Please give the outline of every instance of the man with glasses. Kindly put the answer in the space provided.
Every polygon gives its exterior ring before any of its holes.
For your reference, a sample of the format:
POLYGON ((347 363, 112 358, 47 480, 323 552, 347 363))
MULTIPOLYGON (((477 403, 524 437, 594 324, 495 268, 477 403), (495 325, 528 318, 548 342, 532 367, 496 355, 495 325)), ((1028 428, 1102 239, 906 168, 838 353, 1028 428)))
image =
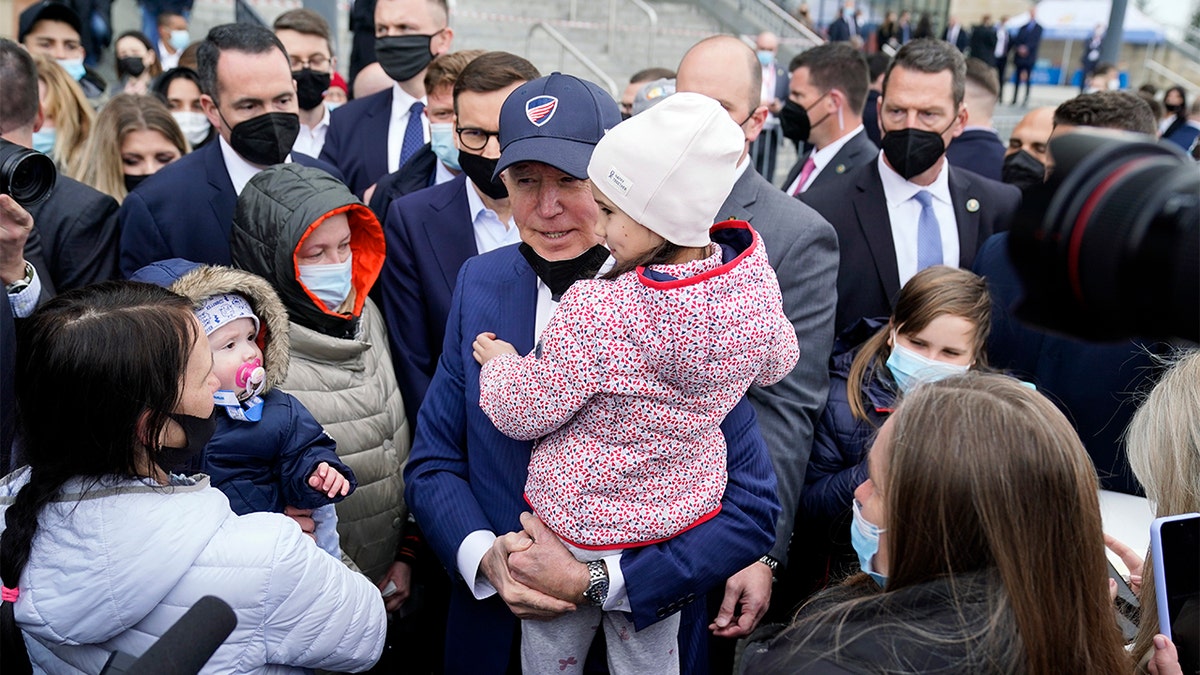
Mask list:
POLYGON ((384 313, 387 321, 397 377, 409 419, 414 422, 440 355, 453 290, 459 268, 468 258, 521 241, 504 184, 493 176, 500 153, 498 134, 501 107, 510 93, 524 83, 541 76, 534 66, 524 58, 505 52, 488 52, 472 60, 458 76, 453 91, 456 125, 454 139, 462 172, 452 180, 393 200, 384 220, 388 259, 380 276, 384 313))
POLYGON ((449 13, 447 0, 378 0, 375 8, 376 56, 380 65, 393 82, 389 89, 348 103, 333 115, 320 158, 338 167, 345 176, 347 185, 360 197, 384 175, 396 171, 431 138, 423 112, 427 104, 424 77, 427 67, 436 56, 450 51, 454 31, 448 26, 449 13))
POLYGON ((330 86, 332 73, 336 66, 336 59, 332 54, 329 25, 322 16, 310 9, 294 9, 281 14, 275 21, 273 27, 276 36, 284 46, 289 57, 293 80, 296 84, 296 89, 300 120, 300 131, 292 147, 294 151, 313 157, 319 156, 323 147, 330 120, 330 113, 324 103, 324 95, 330 86))

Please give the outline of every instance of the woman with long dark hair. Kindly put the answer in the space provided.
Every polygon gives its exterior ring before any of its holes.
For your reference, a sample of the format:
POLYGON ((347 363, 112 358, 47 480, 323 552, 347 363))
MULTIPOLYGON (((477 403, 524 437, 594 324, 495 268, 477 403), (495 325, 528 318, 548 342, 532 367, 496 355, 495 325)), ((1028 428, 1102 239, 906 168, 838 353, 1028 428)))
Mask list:
POLYGON ((207 475, 187 477, 172 472, 202 449, 213 429, 213 397, 218 385, 207 340, 187 299, 156 286, 131 282, 108 282, 70 291, 51 300, 26 321, 18 341, 16 396, 26 465, 0 481, 4 527, 0 539, 0 672, 100 672, 112 651, 141 655, 191 606, 205 594, 220 597, 235 609, 238 626, 210 659, 205 673, 305 672, 300 668, 365 669, 379 657, 387 627, 379 592, 367 580, 324 553, 287 518, 276 514, 234 515, 224 494, 209 486, 207 475))

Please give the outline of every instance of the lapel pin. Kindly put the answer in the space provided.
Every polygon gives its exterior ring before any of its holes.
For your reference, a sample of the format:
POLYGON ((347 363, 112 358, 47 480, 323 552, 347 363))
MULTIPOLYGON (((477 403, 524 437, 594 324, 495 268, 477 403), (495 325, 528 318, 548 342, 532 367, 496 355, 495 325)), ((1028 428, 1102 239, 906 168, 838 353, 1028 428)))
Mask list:
POLYGON ((840 164, 838 165, 837 165, 835 170, 837 174, 841 174, 845 173, 846 169, 846 168, 844 164, 840 164))
POLYGON ((974 213, 980 210, 980 204, 978 200, 971 198, 966 203, 966 208, 969 213, 974 213))

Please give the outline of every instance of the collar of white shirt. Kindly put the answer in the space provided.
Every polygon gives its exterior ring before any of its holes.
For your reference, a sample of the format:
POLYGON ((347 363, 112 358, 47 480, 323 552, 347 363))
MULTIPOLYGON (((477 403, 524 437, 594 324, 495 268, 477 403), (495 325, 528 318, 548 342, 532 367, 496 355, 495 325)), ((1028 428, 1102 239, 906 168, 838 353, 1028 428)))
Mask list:
POLYGON ((500 247, 520 242, 519 233, 511 216, 507 223, 502 222, 496 212, 485 205, 471 179, 467 178, 467 190, 468 208, 471 215, 478 253, 483 254, 500 247))
POLYGON ((916 193, 923 190, 928 191, 934 198, 946 204, 953 205, 949 192, 948 181, 949 164, 942 157, 942 166, 932 184, 924 186, 913 183, 905 179, 891 168, 886 162, 882 150, 877 160, 883 188, 887 204, 890 209, 913 198, 916 193))
POLYGON ((815 150, 812 154, 815 169, 811 175, 814 176, 824 169, 844 146, 859 133, 864 133, 865 129, 861 123, 848 134, 838 139, 819 150, 815 150))
MULTIPOLYGON (((225 166, 236 192, 239 196, 247 183, 258 173, 263 169, 249 163, 243 158, 226 142, 224 138, 218 135, 218 139, 225 166)), ((284 158, 284 163, 289 163, 293 160, 290 153, 284 158)))
POLYGON ((302 132, 306 131, 311 134, 315 134, 319 130, 326 129, 329 127, 331 116, 331 112, 328 107, 323 104, 321 104, 324 109, 324 113, 320 121, 313 127, 309 128, 302 124, 301 127, 302 132))
MULTIPOLYGON (((401 88, 398 83, 393 83, 392 90, 392 102, 391 115, 388 127, 387 144, 388 173, 393 172, 399 169, 399 161, 403 146, 404 136, 407 128, 408 118, 412 104, 418 101, 428 103, 424 97, 418 99, 411 96, 401 88)), ((429 128, 422 114, 423 142, 429 142, 429 128)))

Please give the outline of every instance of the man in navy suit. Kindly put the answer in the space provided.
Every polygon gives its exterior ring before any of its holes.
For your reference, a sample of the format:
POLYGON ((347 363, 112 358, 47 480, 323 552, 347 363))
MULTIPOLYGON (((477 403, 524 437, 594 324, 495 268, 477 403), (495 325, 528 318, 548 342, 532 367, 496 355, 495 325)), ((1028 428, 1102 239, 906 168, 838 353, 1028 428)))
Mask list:
POLYGON ((837 12, 835 20, 830 24, 827 30, 828 38, 830 42, 847 42, 851 41, 852 32, 845 16, 844 10, 839 8, 837 12))
POLYGON ((335 168, 312 158, 290 151, 299 131, 298 107, 290 62, 283 46, 268 28, 251 24, 228 24, 212 28, 197 53, 203 111, 220 138, 154 174, 125 198, 118 216, 121 226, 120 269, 126 277, 150 262, 177 257, 203 263, 230 265, 229 237, 238 193, 253 176, 267 166, 289 161, 322 169, 341 179, 335 168))
POLYGON ((761 92, 761 103, 767 107, 768 115, 762 132, 752 145, 750 151, 755 163, 756 170, 769 182, 773 181, 776 163, 777 153, 781 138, 780 122, 778 116, 788 96, 789 81, 787 74, 777 61, 778 36, 765 30, 756 37, 756 53, 762 73, 761 92))
POLYGON ((1013 38, 1011 47, 1015 72, 1012 104, 1016 105, 1020 86, 1023 82, 1025 86, 1025 93, 1023 104, 1028 105, 1031 83, 1031 72, 1036 64, 1039 47, 1042 38, 1043 28, 1036 20, 1036 7, 1031 5, 1029 11, 1029 21, 1021 27, 1013 38))
POLYGON ((966 52, 970 44, 970 34, 968 30, 962 26, 956 16, 950 16, 948 20, 948 24, 943 33, 942 39, 955 46, 961 52, 966 52))
POLYGON ((459 132, 454 135, 463 172, 451 181, 396 199, 389 208, 385 220, 388 259, 379 278, 395 368, 409 419, 414 420, 439 362, 454 285, 461 265, 472 256, 521 242, 504 184, 492 177, 500 152, 498 136, 501 106, 513 89, 541 75, 526 59, 506 52, 489 52, 471 61, 456 78, 453 97, 459 132))
POLYGON ((802 108, 809 122, 808 137, 801 140, 814 146, 811 151, 800 156, 782 185, 786 193, 794 196, 811 189, 819 189, 841 175, 875 159, 879 149, 867 136, 862 119, 862 114, 868 90, 868 64, 860 51, 845 43, 827 43, 805 51, 793 58, 790 64, 791 75, 790 100, 802 108))
POLYGON ((424 82, 425 72, 433 58, 450 50, 454 31, 448 26, 449 11, 446 0, 378 0, 375 6, 376 56, 383 69, 394 82, 390 89, 348 103, 333 113, 320 158, 338 167, 351 190, 360 197, 384 175, 396 171, 431 139, 423 110, 427 103, 424 82))
POLYGON ((951 168, 945 160, 945 143, 960 134, 968 118, 964 98, 965 63, 961 52, 942 40, 922 39, 907 43, 897 52, 885 77, 879 115, 884 133, 880 158, 848 174, 826 189, 805 193, 800 197, 833 223, 839 239, 840 263, 838 279, 836 328, 839 333, 862 317, 889 316, 901 286, 922 268, 940 263, 969 269, 980 246, 993 233, 1007 229, 1021 199, 1017 188, 951 168))
POLYGON ((970 123, 958 137, 954 138, 947 148, 946 157, 951 165, 968 170, 992 180, 1001 181, 1005 147, 993 125, 993 116, 999 94, 999 84, 994 68, 982 60, 971 56, 966 61, 965 100, 970 117, 970 123))
POLYGON ((413 448, 405 471, 406 499, 423 528, 430 544, 454 580, 447 635, 446 672, 502 673, 513 666, 520 619, 557 616, 590 598, 608 611, 628 611, 639 628, 681 610, 680 671, 695 672, 704 659, 704 605, 693 601, 770 548, 778 510, 769 459, 747 402, 739 403, 721 426, 729 449, 729 480, 719 515, 668 541, 610 555, 592 569, 575 559, 528 510, 522 496, 532 444, 501 435, 478 406, 480 367, 472 357, 472 342, 480 332, 493 332, 527 354, 553 313, 557 300, 576 279, 594 276, 608 257, 595 232, 597 209, 585 173, 592 149, 603 133, 621 120, 616 102, 596 85, 558 73, 522 85, 505 100, 500 119, 502 154, 497 169, 506 184, 523 243, 468 259, 459 272, 449 313, 444 348, 419 417, 413 448))

